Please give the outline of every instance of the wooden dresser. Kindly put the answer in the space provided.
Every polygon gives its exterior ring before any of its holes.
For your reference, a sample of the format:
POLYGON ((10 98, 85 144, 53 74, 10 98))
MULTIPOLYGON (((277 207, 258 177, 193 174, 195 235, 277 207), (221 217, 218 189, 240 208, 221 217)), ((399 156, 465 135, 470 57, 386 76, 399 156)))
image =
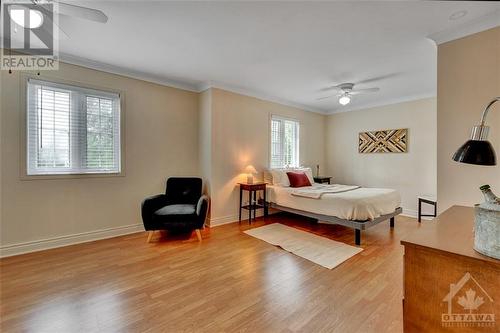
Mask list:
POLYGON ((419 229, 401 241, 405 248, 404 261, 404 290, 403 311, 405 332, 500 332, 500 261, 480 254, 473 249, 473 240, 474 212, 472 207, 453 206, 433 221, 423 223, 419 229))

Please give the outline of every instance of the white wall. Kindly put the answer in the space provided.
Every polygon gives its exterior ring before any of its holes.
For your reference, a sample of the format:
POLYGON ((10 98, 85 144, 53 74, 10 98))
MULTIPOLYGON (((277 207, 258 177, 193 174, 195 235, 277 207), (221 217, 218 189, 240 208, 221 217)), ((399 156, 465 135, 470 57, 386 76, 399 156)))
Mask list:
POLYGON ((237 181, 246 181, 246 175, 242 173, 246 165, 251 164, 260 172, 269 167, 270 141, 270 118, 272 114, 284 116, 296 119, 300 122, 300 161, 302 165, 314 167, 318 163, 323 165, 325 152, 324 137, 325 122, 326 116, 247 96, 218 89, 210 89, 212 96, 212 146, 211 169, 211 195, 212 199, 211 220, 211 225, 235 221, 238 217, 238 208, 239 194, 237 181))
POLYGON ((334 183, 353 184, 369 187, 380 187, 393 188, 400 191, 402 199, 402 205, 405 214, 414 216, 417 211, 417 196, 423 194, 436 195, 436 102, 435 97, 356 111, 335 114, 328 117, 326 135, 326 157, 328 174, 335 178, 334 183), (407 153, 385 153, 363 154, 358 153, 358 132, 397 128, 409 128, 409 144, 407 153))
POLYGON ((189 176, 198 174, 198 94, 67 64, 60 64, 60 70, 45 74, 50 77, 124 92, 125 100, 124 114, 125 118, 125 175, 120 177, 21 180, 20 154, 24 151, 20 145, 21 116, 24 111, 20 100, 21 92, 24 88, 19 72, 9 73, 0 70, 1 90, 1 227, 0 225, 2 254, 6 254, 111 235, 116 233, 143 230, 140 214, 140 203, 146 196, 164 192, 166 177, 177 175, 189 176))
MULTIPOLYGON (((495 28, 443 44, 438 46, 438 79, 437 108, 438 138, 437 142, 438 152, 438 199, 440 203, 440 211, 446 209, 452 205, 462 205, 471 206, 484 200, 479 187, 484 184, 490 184, 495 194, 500 195, 500 166, 482 166, 457 163, 451 159, 454 152, 469 138, 471 127, 479 123, 481 114, 485 106, 496 96, 500 96, 500 27, 495 28)), ((490 111, 487 120, 487 125, 491 126, 489 139, 497 153, 497 159, 500 159, 500 103, 496 103, 490 111)))

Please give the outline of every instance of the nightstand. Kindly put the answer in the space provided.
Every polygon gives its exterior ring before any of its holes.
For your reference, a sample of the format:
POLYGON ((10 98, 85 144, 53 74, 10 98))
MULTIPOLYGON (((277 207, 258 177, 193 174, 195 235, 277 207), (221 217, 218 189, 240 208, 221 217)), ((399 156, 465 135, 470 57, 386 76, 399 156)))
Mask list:
POLYGON ((317 177, 313 177, 315 183, 321 183, 321 184, 325 183, 330 184, 331 182, 331 178, 333 177, 325 176, 315 176, 317 177))
POLYGON ((264 209, 264 216, 267 216, 268 213, 266 201, 266 184, 268 183, 263 182, 248 184, 250 183, 238 183, 240 187, 239 213, 239 221, 241 224, 241 215, 242 209, 248 210, 248 220, 250 225, 252 218, 252 210, 253 212, 253 218, 255 221, 256 215, 256 209, 264 209), (248 191, 248 199, 249 203, 247 205, 243 205, 243 191, 248 191), (257 201, 257 192, 262 190, 263 194, 263 203, 259 204, 257 201))

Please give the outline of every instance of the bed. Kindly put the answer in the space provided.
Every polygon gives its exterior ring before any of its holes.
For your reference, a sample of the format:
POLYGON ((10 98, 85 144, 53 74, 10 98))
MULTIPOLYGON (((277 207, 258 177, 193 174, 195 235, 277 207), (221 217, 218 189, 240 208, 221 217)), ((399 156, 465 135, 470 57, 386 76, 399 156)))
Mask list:
POLYGON ((400 195, 397 190, 378 188, 367 188, 335 184, 331 185, 315 184, 306 187, 294 188, 282 184, 268 186, 268 207, 305 216, 316 219, 321 223, 338 224, 355 229, 355 245, 361 245, 361 231, 384 221, 390 220, 390 226, 394 228, 394 217, 402 212, 400 195))

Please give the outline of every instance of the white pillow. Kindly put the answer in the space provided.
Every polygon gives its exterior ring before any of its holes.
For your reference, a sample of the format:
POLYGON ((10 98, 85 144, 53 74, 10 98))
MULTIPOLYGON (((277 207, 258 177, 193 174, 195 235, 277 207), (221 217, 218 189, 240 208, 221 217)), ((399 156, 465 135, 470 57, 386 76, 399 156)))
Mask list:
POLYGON ((285 169, 272 169, 271 172, 273 181, 273 185, 283 186, 285 187, 290 186, 287 174, 286 173, 285 169))

